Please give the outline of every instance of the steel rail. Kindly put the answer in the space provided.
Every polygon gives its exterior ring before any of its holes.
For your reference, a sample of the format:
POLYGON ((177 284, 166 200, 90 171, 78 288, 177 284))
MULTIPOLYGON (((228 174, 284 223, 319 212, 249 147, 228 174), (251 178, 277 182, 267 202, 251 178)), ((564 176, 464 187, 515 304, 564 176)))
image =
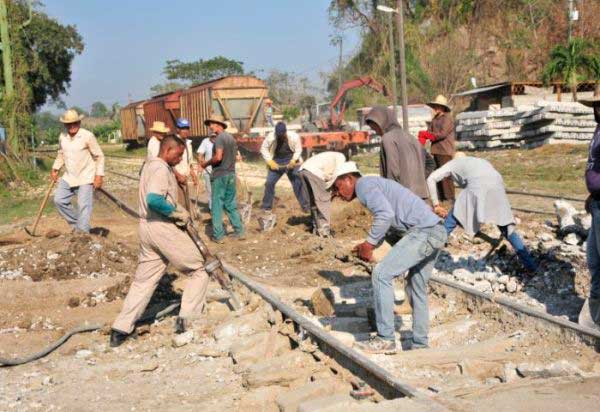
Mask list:
POLYGON ((139 181, 139 178, 137 177, 122 173, 113 171, 111 170, 104 170, 107 172, 112 174, 130 179, 135 181, 139 181))
POLYGON ((321 351, 335 360, 367 383, 385 397, 391 399, 402 397, 409 397, 423 400, 428 398, 424 393, 400 380, 356 350, 346 346, 322 328, 316 325, 303 316, 290 306, 284 303, 275 295, 260 285, 241 273, 231 265, 223 263, 224 268, 229 275, 240 282, 252 291, 259 295, 276 309, 294 322, 316 340, 321 351))
POLYGON ((585 199, 566 196, 553 195, 549 194, 542 193, 528 192, 511 189, 506 189, 506 193, 509 194, 519 195, 544 198, 560 200, 567 200, 581 202, 585 202, 585 199))
POLYGON ((541 320, 554 326, 557 326, 563 329, 568 329, 585 338, 590 339, 594 343, 600 343, 600 331, 580 325, 576 323, 554 316, 539 310, 513 301, 503 296, 497 296, 479 291, 473 288, 443 278, 437 275, 432 275, 430 279, 434 282, 455 289, 462 291, 462 292, 490 302, 498 304, 506 308, 515 313, 522 314, 541 320))

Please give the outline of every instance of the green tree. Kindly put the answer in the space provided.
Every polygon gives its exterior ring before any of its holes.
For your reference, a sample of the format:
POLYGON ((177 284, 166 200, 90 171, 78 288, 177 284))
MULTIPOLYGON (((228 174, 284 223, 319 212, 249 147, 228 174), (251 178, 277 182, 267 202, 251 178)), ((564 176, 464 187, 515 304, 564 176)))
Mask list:
POLYGON ((550 54, 550 60, 544 69, 542 76, 545 83, 556 80, 561 80, 570 87, 573 97, 573 101, 577 101, 577 88, 579 83, 583 78, 584 73, 589 70, 590 64, 590 58, 585 54, 590 45, 584 39, 578 38, 573 38, 566 46, 562 45, 558 45, 553 48, 550 54))
POLYGON ((594 96, 600 96, 600 55, 594 55, 589 58, 589 69, 592 76, 596 83, 595 87, 594 96))
POLYGON ((91 107, 90 113, 91 117, 106 117, 109 115, 109 111, 107 107, 104 103, 97 101, 92 104, 91 107))
POLYGON ((183 62, 179 60, 171 60, 167 61, 163 72, 168 80, 174 80, 186 82, 193 84, 200 83, 226 76, 235 75, 240 75, 244 74, 243 62, 234 60, 222 56, 218 56, 207 60, 201 59, 191 62, 183 62))
POLYGON ((154 96, 172 92, 187 87, 187 85, 181 82, 171 81, 167 81, 167 82, 160 84, 155 85, 150 88, 150 92, 152 96, 154 96))

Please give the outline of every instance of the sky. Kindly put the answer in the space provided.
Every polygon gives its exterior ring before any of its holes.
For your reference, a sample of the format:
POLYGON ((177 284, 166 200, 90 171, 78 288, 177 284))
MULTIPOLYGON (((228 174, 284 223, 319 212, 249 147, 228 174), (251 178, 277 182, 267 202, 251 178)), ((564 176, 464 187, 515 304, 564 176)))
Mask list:
MULTIPOLYGON (((332 70, 337 64, 339 49, 330 44, 330 37, 337 33, 329 23, 327 9, 331 0, 91 0, 43 0, 42 10, 63 24, 75 25, 85 42, 85 51, 74 59, 71 85, 63 99, 68 107, 79 106, 88 110, 93 102, 98 101, 111 104, 116 101, 122 104, 148 97, 150 87, 165 80, 162 72, 165 62, 172 59, 187 61, 210 58, 220 55, 244 62, 244 69, 264 73, 272 69, 295 72, 306 76, 318 86, 322 86, 319 72, 332 70)), ((359 38, 357 31, 346 31, 342 33, 344 41, 344 56, 349 57, 358 46, 359 38)))

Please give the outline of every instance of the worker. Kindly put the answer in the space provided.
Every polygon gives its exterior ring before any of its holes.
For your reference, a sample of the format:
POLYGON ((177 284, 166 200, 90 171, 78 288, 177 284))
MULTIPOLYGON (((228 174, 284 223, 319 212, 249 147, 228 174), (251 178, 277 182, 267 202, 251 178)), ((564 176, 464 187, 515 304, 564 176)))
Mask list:
MULTIPOLYGON (((448 162, 452 160, 455 152, 455 135, 454 124, 451 113, 451 109, 446 98, 442 95, 438 95, 435 99, 427 104, 433 111, 433 118, 427 129, 431 136, 431 153, 435 159, 437 168, 441 167, 448 162)), ((438 183, 439 199, 442 201, 454 202, 455 198, 454 184, 452 178, 448 177, 438 183)))
POLYGON ((268 98, 265 103, 265 113, 264 111, 266 121, 268 125, 272 127, 274 126, 273 117, 273 110, 272 101, 268 98))
POLYGON ((185 142, 185 150, 180 163, 175 166, 174 171, 179 184, 180 185, 178 202, 186 207, 189 213, 192 206, 189 200, 189 193, 188 182, 190 177, 194 186, 198 185, 197 177, 193 169, 194 158, 193 154, 192 143, 190 136, 190 124, 187 118, 178 118, 175 123, 176 129, 176 136, 185 142))
POLYGON ((299 175, 301 177, 305 191, 305 197, 309 200, 310 206, 313 229, 313 233, 321 237, 327 237, 331 236, 331 194, 330 190, 333 183, 333 176, 337 167, 344 163, 346 159, 342 153, 329 151, 317 154, 309 158, 300 166, 299 175))
POLYGON ((160 147, 160 143, 166 134, 170 133, 170 129, 166 126, 164 122, 160 121, 154 121, 152 126, 150 129, 152 135, 148 142, 147 149, 147 159, 145 160, 150 160, 158 156, 160 147))
POLYGON ((422 148, 414 137, 401 128, 392 111, 383 106, 375 106, 366 117, 366 123, 381 137, 380 158, 380 176, 394 180, 410 190, 422 199, 428 199, 428 194, 425 181, 425 161, 422 148))
POLYGON ((208 138, 203 139, 197 150, 197 156, 199 168, 198 172, 202 174, 206 192, 208 197, 208 206, 210 211, 212 207, 211 190, 211 180, 212 166, 208 166, 205 170, 201 165, 204 161, 208 161, 212 158, 214 143, 217 135, 212 131, 208 137, 208 138))
POLYGON ((299 168, 302 161, 302 143, 299 135, 292 131, 288 131, 285 122, 278 122, 275 127, 275 132, 267 135, 261 146, 260 152, 269 169, 267 176, 261 209, 264 211, 271 211, 275 195, 275 188, 276 184, 283 175, 285 173, 289 179, 296 197, 303 211, 307 214, 310 210, 310 206, 302 188, 302 183, 298 175, 299 168))
POLYGON ((211 158, 202 162, 200 166, 204 169, 212 166, 211 184, 212 190, 211 211, 213 231, 212 241, 219 244, 224 243, 225 231, 223 225, 223 211, 225 211, 234 230, 233 237, 240 240, 245 238, 244 229, 237 206, 236 183, 236 159, 238 152, 236 140, 229 133, 225 132, 227 125, 222 116, 214 114, 204 122, 209 127, 211 131, 217 135, 215 141, 211 158))
POLYGON ((73 230, 86 233, 90 233, 90 222, 93 206, 93 190, 101 188, 104 174, 104 155, 93 133, 81 127, 81 120, 85 117, 72 109, 67 111, 58 119, 64 124, 65 132, 60 133, 58 154, 52 166, 51 177, 52 181, 59 183, 54 194, 54 203, 59 213, 67 222, 73 230), (72 207, 71 200, 76 194, 78 210, 77 211, 72 207), (65 171, 62 177, 58 182, 59 171, 64 165, 65 171))
POLYGON ((204 268, 204 259, 190 237, 181 228, 188 223, 190 216, 186 209, 176 201, 177 197, 178 184, 172 168, 179 163, 185 150, 185 143, 174 135, 168 135, 161 141, 159 156, 148 161, 142 172, 139 187, 139 207, 140 221, 138 234, 140 243, 137 269, 120 313, 112 325, 110 340, 110 346, 115 347, 120 345, 132 334, 136 322, 144 311, 169 263, 178 270, 191 276, 183 292, 180 311, 175 323, 175 333, 183 333, 186 329, 186 321, 200 314, 208 285, 208 276, 204 268))
POLYGON ((419 349, 428 347, 429 315, 427 293, 427 284, 440 250, 445 244, 447 237, 442 221, 420 197, 395 181, 375 176, 362 177, 354 162, 349 161, 338 167, 334 176, 334 195, 349 203, 356 197, 373 215, 373 221, 366 240, 354 248, 359 258, 370 263, 373 258, 373 250, 381 244, 385 238, 399 238, 396 233, 404 234, 394 245, 381 262, 376 265, 372 274, 373 295, 376 319, 377 335, 364 342, 357 342, 356 346, 364 352, 390 354, 396 352, 394 317, 394 278, 405 275, 407 295, 413 309, 412 327, 413 333, 410 349, 419 349))
POLYGON ((454 159, 432 173, 427 180, 434 212, 439 216, 445 219, 445 227, 448 235, 460 224, 466 233, 472 236, 478 234, 483 223, 496 224, 505 238, 510 242, 526 269, 534 272, 537 268, 537 264, 532 257, 515 229, 515 222, 502 177, 487 160, 466 156, 461 152, 457 152, 454 159), (438 198, 436 184, 445 178, 449 178, 463 189, 449 212, 441 206, 438 198))
POLYGON ((589 146, 589 152, 585 176, 586 185, 589 195, 585 204, 587 213, 591 213, 592 222, 587 241, 587 262, 591 277, 589 297, 584 304, 579 317, 579 323, 592 328, 600 329, 600 96, 595 96, 588 99, 582 99, 578 102, 593 108, 595 121, 597 125, 589 146))

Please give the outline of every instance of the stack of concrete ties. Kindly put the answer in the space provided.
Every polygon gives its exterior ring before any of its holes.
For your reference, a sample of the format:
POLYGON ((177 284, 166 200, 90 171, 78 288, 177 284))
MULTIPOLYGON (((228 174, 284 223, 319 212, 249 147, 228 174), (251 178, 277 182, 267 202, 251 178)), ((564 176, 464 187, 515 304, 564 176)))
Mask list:
POLYGON ((593 113, 591 109, 577 103, 539 101, 533 106, 521 106, 514 108, 473 112, 465 112, 458 115, 456 131, 458 135, 459 145, 462 149, 523 147, 529 148, 540 146, 544 144, 563 143, 586 143, 591 139, 596 125, 593 118, 593 113))

